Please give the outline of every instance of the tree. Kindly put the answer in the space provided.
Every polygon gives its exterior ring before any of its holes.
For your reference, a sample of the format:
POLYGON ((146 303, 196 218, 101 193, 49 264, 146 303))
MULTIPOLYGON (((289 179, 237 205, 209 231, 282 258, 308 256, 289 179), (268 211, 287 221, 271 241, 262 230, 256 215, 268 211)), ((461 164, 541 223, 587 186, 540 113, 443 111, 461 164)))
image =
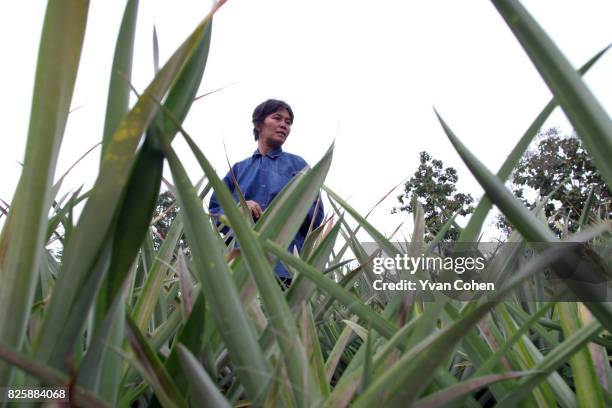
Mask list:
MULTIPOLYGON (((536 136, 537 146, 534 150, 530 150, 515 169, 512 178, 512 190, 530 208, 534 208, 538 200, 550 194, 550 199, 545 205, 543 209, 551 229, 561 236, 566 232, 576 232, 579 228, 579 220, 588 196, 592 193, 592 205, 588 215, 591 221, 598 218, 610 219, 610 191, 593 164, 590 155, 584 148, 580 139, 573 135, 562 135, 558 128, 551 128, 541 132, 536 136)), ((498 227, 508 232, 512 229, 504 217, 499 216, 497 223, 498 227)))
POLYGON ((153 217, 156 222, 153 225, 155 229, 155 233, 153 236, 154 249, 158 251, 167 234, 170 227, 177 215, 179 210, 174 195, 169 191, 165 191, 159 195, 156 204, 153 217))
MULTIPOLYGON (((471 205, 474 201, 471 195, 457 192, 456 184, 458 180, 458 172, 452 167, 444 168, 443 162, 432 158, 427 152, 423 151, 420 155, 420 164, 416 172, 404 186, 404 193, 397 197, 401 205, 392 209, 393 214, 399 211, 414 212, 414 199, 418 200, 423 205, 425 222, 427 229, 425 240, 430 242, 436 234, 454 213, 464 216, 469 214, 475 209, 471 205)), ((460 233, 454 225, 446 232, 444 241, 455 241, 460 233)))

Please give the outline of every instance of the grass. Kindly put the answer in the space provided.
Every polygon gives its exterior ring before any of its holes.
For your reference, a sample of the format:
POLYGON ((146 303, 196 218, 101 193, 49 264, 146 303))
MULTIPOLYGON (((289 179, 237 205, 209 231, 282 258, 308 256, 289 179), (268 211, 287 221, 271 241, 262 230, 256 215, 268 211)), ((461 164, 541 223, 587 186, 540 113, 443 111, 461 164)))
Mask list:
MULTIPOLYGON (((58 200, 50 216, 49 211, 59 188, 53 177, 77 73, 88 9, 86 2, 49 0, 39 54, 27 151, 22 174, 0 237, 0 386, 70 386, 72 402, 80 406, 288 406, 293 407, 450 406, 604 406, 612 401, 612 373, 609 365, 612 308, 585 285, 571 285, 574 302, 525 302, 526 288, 545 284, 544 269, 564 272, 575 257, 594 265, 587 272, 608 285, 609 255, 602 251, 610 241, 610 220, 599 220, 560 242, 537 211, 525 208, 503 184, 544 121, 558 103, 566 113, 606 181, 611 186, 612 128, 609 118, 580 78, 607 49, 575 72, 558 49, 517 1, 492 1, 555 96, 521 138, 497 175, 483 166, 437 112, 441 125, 457 152, 486 192, 458 240, 475 243, 488 213, 494 204, 515 227, 510 246, 503 247, 485 272, 509 277, 492 296, 464 302, 435 292, 433 303, 407 292, 384 293, 373 289, 372 257, 355 237, 360 228, 389 256, 436 254, 441 232, 432 243, 424 244, 425 227, 422 211, 417 208, 411 246, 399 247, 324 183, 333 158, 333 145, 313 168, 298 176, 281 192, 255 226, 245 217, 201 150, 182 126, 204 73, 210 42, 213 10, 164 64, 133 106, 129 106, 130 76, 138 1, 127 1, 115 52, 102 140, 102 161, 94 188, 58 200), (229 251, 204 208, 199 188, 190 181, 171 143, 176 134, 185 139, 206 176, 204 190, 213 188, 224 208, 228 223, 241 244, 241 253, 229 261, 229 251), (152 217, 167 162, 180 210, 158 250, 152 245, 152 217), (300 257, 285 250, 319 191, 325 191, 336 219, 311 232, 300 257), (291 288, 283 292, 274 277, 271 260, 283 261, 297 275, 291 288), (517 264, 517 250, 535 243, 550 243, 548 251, 537 251, 517 264), (183 233, 190 248, 185 254, 178 243, 183 233), (77 205, 85 205, 76 224, 72 216, 77 205), (61 247, 60 255, 51 251, 50 242, 61 247), (358 267, 342 260, 356 258, 358 267)), ((405 279, 422 279, 433 271, 422 269, 405 279)))

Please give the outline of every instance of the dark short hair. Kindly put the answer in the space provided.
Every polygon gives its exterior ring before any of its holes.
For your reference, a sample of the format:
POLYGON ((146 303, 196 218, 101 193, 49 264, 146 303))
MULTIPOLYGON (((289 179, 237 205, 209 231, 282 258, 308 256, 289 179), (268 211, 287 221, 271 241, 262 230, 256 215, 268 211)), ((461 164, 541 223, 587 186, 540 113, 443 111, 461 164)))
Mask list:
POLYGON ((253 112, 252 119, 253 127, 254 125, 253 131, 256 142, 259 137, 257 126, 262 124, 267 116, 278 111, 282 109, 286 109, 289 114, 291 122, 293 123, 294 117, 293 111, 289 105, 285 102, 281 100, 272 99, 268 99, 257 106, 253 112))

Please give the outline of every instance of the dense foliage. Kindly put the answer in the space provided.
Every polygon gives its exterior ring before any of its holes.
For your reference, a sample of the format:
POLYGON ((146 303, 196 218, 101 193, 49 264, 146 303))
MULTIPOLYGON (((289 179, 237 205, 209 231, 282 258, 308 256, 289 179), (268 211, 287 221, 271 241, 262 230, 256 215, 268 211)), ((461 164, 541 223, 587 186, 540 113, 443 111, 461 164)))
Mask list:
MULTIPOLYGON (((411 213, 415 213, 417 201, 423 207, 426 227, 427 226, 426 241, 431 241, 449 219, 455 214, 463 216, 469 215, 474 209, 471 204, 475 201, 470 194, 457 192, 458 172, 452 167, 444 167, 443 161, 435 159, 428 153, 424 151, 419 153, 419 165, 413 176, 404 184, 404 193, 396 198, 402 204, 395 208, 392 212, 405 211, 411 213)), ((459 235, 456 225, 451 225, 443 239, 447 241, 455 241, 459 235)))
POLYGON ((167 235, 171 226, 179 211, 174 195, 169 191, 162 192, 158 197, 153 216, 153 241, 155 250, 159 250, 163 241, 167 235))
MULTIPOLYGON (((557 128, 551 128, 539 133, 536 138, 537 144, 536 148, 528 152, 515 168, 512 178, 512 186, 514 194, 521 199, 530 208, 535 208, 538 200, 549 197, 543 209, 551 229, 555 230, 559 236, 578 231, 581 216, 587 216, 594 222, 601 219, 609 219, 612 215, 612 204, 610 192, 588 153, 577 136, 563 136, 557 128), (583 213, 588 200, 588 214, 583 213)), ((508 225, 503 217, 498 220, 498 227, 508 230, 508 225)))

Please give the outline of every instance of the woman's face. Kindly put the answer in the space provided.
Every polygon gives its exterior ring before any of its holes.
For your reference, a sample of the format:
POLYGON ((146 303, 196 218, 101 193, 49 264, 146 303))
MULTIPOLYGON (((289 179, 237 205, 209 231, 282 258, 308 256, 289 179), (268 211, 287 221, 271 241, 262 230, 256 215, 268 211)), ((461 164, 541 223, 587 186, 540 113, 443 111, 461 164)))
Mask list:
POLYGON ((290 132, 292 123, 289 113, 286 109, 281 109, 268 115, 261 124, 257 127, 259 134, 259 138, 260 142, 267 146, 274 147, 274 148, 282 146, 286 140, 290 132))

